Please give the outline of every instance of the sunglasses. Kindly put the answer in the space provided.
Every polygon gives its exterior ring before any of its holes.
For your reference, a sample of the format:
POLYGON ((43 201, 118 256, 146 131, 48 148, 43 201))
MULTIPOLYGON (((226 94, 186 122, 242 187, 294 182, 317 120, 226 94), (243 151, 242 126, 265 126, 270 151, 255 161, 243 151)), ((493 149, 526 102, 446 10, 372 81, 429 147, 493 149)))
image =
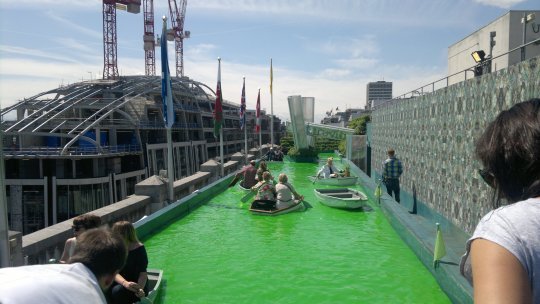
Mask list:
POLYGON ((73 231, 78 231, 85 228, 83 227, 85 226, 77 225, 73 225, 72 228, 73 231))
POLYGON ((495 188, 495 178, 494 174, 490 171, 486 169, 479 169, 478 172, 486 184, 492 188, 495 188))

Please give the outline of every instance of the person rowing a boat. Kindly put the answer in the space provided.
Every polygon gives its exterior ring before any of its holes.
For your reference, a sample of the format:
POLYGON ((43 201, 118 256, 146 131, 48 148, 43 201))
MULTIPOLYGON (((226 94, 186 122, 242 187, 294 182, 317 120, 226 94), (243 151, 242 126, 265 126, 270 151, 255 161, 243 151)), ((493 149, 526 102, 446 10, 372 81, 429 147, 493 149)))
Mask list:
POLYGON ((235 185, 239 180, 242 180, 241 184, 240 182, 241 187, 246 188, 244 189, 249 189, 254 186, 257 182, 256 178, 257 174, 256 162, 255 160, 251 160, 249 165, 245 166, 235 175, 234 179, 230 182, 229 187, 231 187, 235 185))
MULTIPOLYGON (((256 172, 256 180, 259 181, 259 182, 264 180, 263 177, 264 172, 266 172, 271 173, 270 172, 265 161, 261 160, 259 163, 259 167, 256 172)), ((270 175, 270 179, 273 179, 273 175, 272 177, 270 173, 270 175)))
POLYGON ((288 207, 294 204, 296 200, 303 200, 305 196, 298 194, 292 185, 288 182, 288 178, 285 173, 281 173, 278 178, 279 183, 275 186, 276 194, 276 209, 283 209, 288 207))
POLYGON ((267 171, 263 173, 263 180, 259 182, 254 186, 252 187, 252 191, 257 191, 256 201, 257 200, 268 200, 275 201, 276 190, 272 182, 272 178, 271 173, 267 171))
POLYGON ((319 176, 323 175, 323 178, 335 178, 339 177, 339 172, 340 172, 333 164, 333 158, 329 157, 327 160, 326 164, 321 168, 317 174, 317 178, 319 178, 319 176))

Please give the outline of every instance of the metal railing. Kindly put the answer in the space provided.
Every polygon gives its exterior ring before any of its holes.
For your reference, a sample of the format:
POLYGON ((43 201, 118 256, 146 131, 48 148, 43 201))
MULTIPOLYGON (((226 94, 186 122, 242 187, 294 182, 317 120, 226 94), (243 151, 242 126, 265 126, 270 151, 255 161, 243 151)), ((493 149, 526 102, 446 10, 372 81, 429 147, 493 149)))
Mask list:
MULTIPOLYGON (((102 150, 100 152, 96 146, 70 147, 67 151, 67 155, 88 155, 107 154, 130 153, 135 153, 142 152, 140 145, 134 145, 130 144, 128 145, 102 146, 102 150)), ((15 147, 4 147, 3 152, 5 156, 14 156, 31 157, 61 155, 63 147, 25 147, 21 148, 15 147)))
MULTIPOLYGON (((384 105, 389 101, 414 98, 428 93, 432 93, 439 89, 448 87, 450 78, 463 74, 463 79, 467 81, 467 72, 474 71, 474 68, 479 64, 475 64, 475 65, 463 70, 447 76, 415 89, 403 94, 386 101, 372 108, 376 109, 384 105), (437 88, 435 87, 442 84, 442 86, 437 88)), ((539 38, 524 44, 523 44, 513 49, 494 57, 485 59, 485 63, 489 64, 491 62, 495 59, 508 55, 513 52, 521 49, 532 44, 536 44, 540 43, 540 38, 539 38)))

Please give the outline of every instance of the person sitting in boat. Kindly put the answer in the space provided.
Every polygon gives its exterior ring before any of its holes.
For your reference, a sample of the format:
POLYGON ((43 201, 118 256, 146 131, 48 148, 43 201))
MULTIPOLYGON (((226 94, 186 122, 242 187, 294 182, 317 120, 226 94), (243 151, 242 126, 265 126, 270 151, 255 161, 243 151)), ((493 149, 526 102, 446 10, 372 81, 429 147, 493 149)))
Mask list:
POLYGON ((329 157, 326 164, 321 168, 317 174, 317 179, 322 174, 324 179, 325 178, 335 178, 339 177, 339 171, 333 164, 333 158, 329 157))
POLYGON ((288 178, 285 173, 281 173, 278 178, 279 183, 275 186, 276 194, 276 209, 283 209, 288 207, 294 204, 296 202, 293 200, 303 200, 305 196, 298 194, 292 185, 288 182, 288 178))
POLYGON ((62 263, 68 263, 75 250, 76 245, 78 236, 84 232, 90 229, 97 228, 101 225, 101 219, 99 216, 92 214, 83 214, 74 218, 72 228, 74 237, 70 238, 66 240, 64 250, 59 262, 62 263))
POLYGON ((243 181, 241 182, 241 186, 244 188, 248 189, 254 186, 257 182, 256 177, 257 173, 256 162, 255 160, 251 160, 249 166, 245 167, 242 173, 243 177, 243 181))
POLYGON ((245 166, 236 174, 234 178, 229 185, 229 187, 233 186, 238 182, 236 181, 242 180, 241 184, 240 185, 244 188, 249 189, 257 183, 256 174, 257 176, 257 171, 256 164, 255 160, 251 160, 249 165, 245 166))
POLYGON ((276 190, 273 184, 272 179, 271 173, 267 171, 263 173, 263 180, 259 182, 254 186, 252 187, 252 191, 257 191, 256 200, 268 200, 275 201, 276 190))
POLYGON ((143 244, 138 239, 134 226, 128 221, 118 221, 112 227, 112 232, 122 237, 127 246, 128 252, 126 263, 120 272, 115 276, 113 284, 109 290, 109 297, 112 303, 134 303, 140 301, 141 298, 145 297, 148 291, 147 284, 148 277, 147 273, 148 259, 146 250, 143 244))
MULTIPOLYGON (((267 167, 267 165, 265 161, 261 160, 259 164, 259 167, 256 173, 256 180, 259 181, 259 182, 264 180, 263 177, 263 173, 266 172, 270 172, 267 167)), ((273 178, 270 174, 271 178, 272 180, 273 178)))

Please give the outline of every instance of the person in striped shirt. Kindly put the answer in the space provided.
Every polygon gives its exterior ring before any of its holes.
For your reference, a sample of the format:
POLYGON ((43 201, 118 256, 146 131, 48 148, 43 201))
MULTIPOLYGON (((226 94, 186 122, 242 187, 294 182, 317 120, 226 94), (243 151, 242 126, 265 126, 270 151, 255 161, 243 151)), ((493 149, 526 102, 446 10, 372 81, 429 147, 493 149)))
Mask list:
POLYGON ((403 166, 401 161, 395 156, 395 152, 392 148, 387 151, 388 158, 383 163, 383 180, 386 186, 388 193, 391 197, 393 192, 395 195, 395 199, 399 204, 400 200, 400 189, 399 178, 403 172, 403 166))

